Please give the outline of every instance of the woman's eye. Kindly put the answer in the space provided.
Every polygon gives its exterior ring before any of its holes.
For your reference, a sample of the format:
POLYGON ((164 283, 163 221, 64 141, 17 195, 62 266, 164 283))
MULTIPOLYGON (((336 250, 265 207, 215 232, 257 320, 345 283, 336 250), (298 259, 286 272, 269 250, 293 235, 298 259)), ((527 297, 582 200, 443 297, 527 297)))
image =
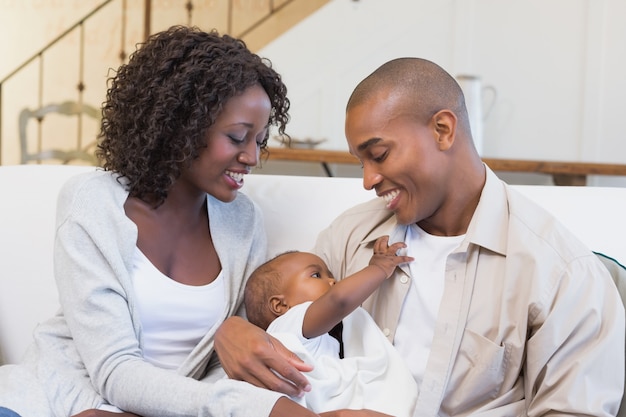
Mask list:
POLYGON ((265 129, 261 134, 257 135, 256 142, 258 147, 260 148, 266 146, 269 138, 269 135, 267 129, 265 129))
POLYGON ((243 142, 245 138, 240 138, 234 135, 227 135, 231 141, 238 143, 242 143, 243 142))
POLYGON ((321 274, 318 272, 316 272, 312 274, 311 277, 317 278, 321 278, 321 274))

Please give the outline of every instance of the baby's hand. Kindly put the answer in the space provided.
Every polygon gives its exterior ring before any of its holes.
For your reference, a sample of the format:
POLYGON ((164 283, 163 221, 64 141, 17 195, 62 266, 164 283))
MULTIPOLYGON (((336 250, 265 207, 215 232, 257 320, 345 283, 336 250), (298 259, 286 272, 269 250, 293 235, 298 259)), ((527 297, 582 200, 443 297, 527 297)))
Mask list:
POLYGON ((369 265, 377 266, 385 272, 386 278, 390 277, 395 269, 398 265, 410 262, 415 259, 411 257, 402 255, 397 255, 397 252, 401 249, 406 248, 406 244, 403 242, 397 242, 388 246, 389 236, 383 236, 378 238, 374 244, 373 256, 370 260, 369 265))

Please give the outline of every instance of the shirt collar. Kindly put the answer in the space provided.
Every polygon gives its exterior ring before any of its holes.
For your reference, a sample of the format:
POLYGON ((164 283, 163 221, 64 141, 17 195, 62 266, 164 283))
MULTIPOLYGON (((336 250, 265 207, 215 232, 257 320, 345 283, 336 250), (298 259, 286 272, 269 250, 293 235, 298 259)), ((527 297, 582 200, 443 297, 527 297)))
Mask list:
POLYGON ((499 179, 491 169, 485 165, 486 173, 486 180, 480 198, 479 202, 469 225, 465 242, 475 244, 500 254, 506 254, 508 229, 509 208, 505 183, 499 179))
POLYGON ((402 225, 397 223, 397 219, 395 215, 384 207, 386 203, 382 198, 378 198, 377 204, 380 204, 380 210, 384 210, 388 214, 379 218, 376 225, 369 233, 365 235, 360 243, 360 246, 365 246, 372 243, 380 237, 387 235, 389 236, 389 242, 391 243, 405 240, 407 225, 402 225))

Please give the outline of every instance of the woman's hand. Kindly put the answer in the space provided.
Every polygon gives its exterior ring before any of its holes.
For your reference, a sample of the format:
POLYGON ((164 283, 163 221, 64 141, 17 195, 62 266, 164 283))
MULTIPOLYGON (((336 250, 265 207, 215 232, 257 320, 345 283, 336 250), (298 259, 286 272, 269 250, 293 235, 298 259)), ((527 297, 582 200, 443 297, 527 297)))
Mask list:
POLYGON ((215 336, 215 349, 226 374, 232 379, 245 381, 257 386, 283 393, 289 396, 299 396, 311 389, 308 380, 300 373, 311 371, 312 367, 304 362, 275 339, 259 328, 240 317, 233 316, 229 318, 220 326, 215 336))
POLYGON ((319 414, 319 417, 394 417, 387 414, 382 413, 370 410, 339 410, 335 411, 325 412, 319 414))
POLYGON ((88 409, 77 414, 71 417, 141 417, 135 414, 125 412, 119 413, 109 411, 94 409, 88 409))
POLYGON ((387 414, 369 410, 338 410, 316 414, 309 410, 292 401, 286 397, 281 397, 276 403, 270 414, 270 417, 394 417, 387 414))

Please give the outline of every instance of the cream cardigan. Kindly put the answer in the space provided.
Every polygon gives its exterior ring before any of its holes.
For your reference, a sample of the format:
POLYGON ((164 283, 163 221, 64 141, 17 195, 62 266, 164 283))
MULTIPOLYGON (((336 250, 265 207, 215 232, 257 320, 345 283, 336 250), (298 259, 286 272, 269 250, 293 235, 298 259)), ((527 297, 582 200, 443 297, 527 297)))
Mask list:
MULTIPOLYGON (((134 223, 126 217, 123 207, 128 193, 114 174, 101 171, 74 176, 61 190, 58 201, 54 261, 54 266, 61 307, 57 315, 37 328, 34 342, 23 364, 0 367, 0 404, 13 409, 24 417, 67 416, 108 403, 143 416, 267 416, 281 394, 256 388, 246 383, 224 378, 213 348, 216 326, 204 337, 176 372, 157 368, 145 361, 141 354, 142 336, 131 281, 132 254, 137 241, 137 231, 134 223)), ((266 259, 266 240, 261 212, 255 204, 241 193, 232 203, 225 203, 207 195, 210 228, 225 278, 225 296, 229 301, 220 321, 241 312, 244 283, 251 271, 266 259)))

